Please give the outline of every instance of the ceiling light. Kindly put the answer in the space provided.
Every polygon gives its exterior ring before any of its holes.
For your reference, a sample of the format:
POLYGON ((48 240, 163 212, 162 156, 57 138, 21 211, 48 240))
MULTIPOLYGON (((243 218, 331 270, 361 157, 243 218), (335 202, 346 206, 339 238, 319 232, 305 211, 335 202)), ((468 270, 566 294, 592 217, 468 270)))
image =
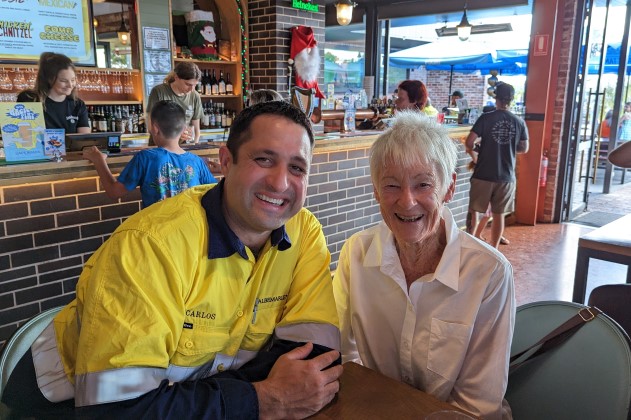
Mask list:
POLYGON ((336 13, 337 21, 340 25, 345 26, 349 24, 352 20, 353 8, 358 5, 350 0, 341 0, 334 4, 337 10, 336 13))
POLYGON ((118 37, 122 45, 126 45, 129 43, 130 39, 130 31, 128 27, 125 22, 124 17, 123 4, 121 1, 121 25, 118 31, 117 32, 118 37))
POLYGON ((472 25, 468 22, 467 15, 467 5, 465 1, 464 12, 460 23, 456 26, 459 39, 462 41, 466 41, 469 37, 471 33, 472 25))
MULTIPOLYGON (((471 34, 487 34, 506 31, 513 31, 511 23, 500 23, 498 24, 481 24, 472 26, 471 30, 471 34)), ((457 28, 455 27, 449 27, 443 26, 443 27, 435 29, 436 33, 439 37, 450 36, 454 36, 458 35, 457 28)))

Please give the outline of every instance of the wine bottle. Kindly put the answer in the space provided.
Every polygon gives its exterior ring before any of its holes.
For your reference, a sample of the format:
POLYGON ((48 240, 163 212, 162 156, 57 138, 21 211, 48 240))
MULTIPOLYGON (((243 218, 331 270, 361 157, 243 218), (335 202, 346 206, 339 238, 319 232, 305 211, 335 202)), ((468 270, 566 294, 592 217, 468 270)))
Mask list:
POLYGON ((211 95, 212 93, 212 89, 211 85, 209 72, 208 69, 204 69, 203 83, 204 89, 204 94, 207 95, 211 95))
POLYGON ((223 76, 223 70, 220 70, 220 77, 218 82, 219 88, 219 94, 222 95, 226 95, 226 83, 223 76))
POLYGON ((219 93, 219 88, 218 81, 216 77, 216 74, 215 69, 212 69, 211 85, 212 91, 212 95, 218 95, 219 93))
POLYGON ((232 95, 234 94, 233 85, 231 81, 230 72, 227 72, 226 77, 226 94, 228 95, 232 95))

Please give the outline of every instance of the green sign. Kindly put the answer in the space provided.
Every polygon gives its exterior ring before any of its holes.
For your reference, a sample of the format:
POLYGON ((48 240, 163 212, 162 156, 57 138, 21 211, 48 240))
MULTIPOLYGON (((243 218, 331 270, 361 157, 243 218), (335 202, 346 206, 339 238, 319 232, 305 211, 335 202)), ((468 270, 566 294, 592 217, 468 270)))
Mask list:
POLYGON ((311 12, 318 12, 319 10, 319 5, 310 3, 311 2, 307 2, 300 0, 292 0, 292 8, 303 10, 311 12))

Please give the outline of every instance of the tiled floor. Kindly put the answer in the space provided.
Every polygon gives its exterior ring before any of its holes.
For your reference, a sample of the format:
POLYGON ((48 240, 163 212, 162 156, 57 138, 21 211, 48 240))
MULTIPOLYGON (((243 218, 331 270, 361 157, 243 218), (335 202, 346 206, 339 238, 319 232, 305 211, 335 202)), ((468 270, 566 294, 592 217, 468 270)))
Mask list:
MULTIPOLYGON (((593 230, 593 227, 575 223, 560 223, 558 224, 538 224, 534 226, 513 225, 506 228, 504 236, 510 240, 510 245, 500 245, 500 251, 506 256, 513 266, 515 282, 516 298, 518 305, 530 302, 544 300, 563 300, 570 301, 572 297, 578 239, 582 235, 593 230)), ((590 187, 591 194, 587 210, 622 215, 631 213, 631 182, 627 181, 623 186, 618 182, 612 183, 612 194, 602 194, 602 184, 595 184, 590 187)), ((610 283, 624 283, 626 279, 626 266, 599 260, 591 259, 590 264, 586 297, 598 285, 610 283)), ((491 236, 490 227, 483 234, 486 238, 491 236)))

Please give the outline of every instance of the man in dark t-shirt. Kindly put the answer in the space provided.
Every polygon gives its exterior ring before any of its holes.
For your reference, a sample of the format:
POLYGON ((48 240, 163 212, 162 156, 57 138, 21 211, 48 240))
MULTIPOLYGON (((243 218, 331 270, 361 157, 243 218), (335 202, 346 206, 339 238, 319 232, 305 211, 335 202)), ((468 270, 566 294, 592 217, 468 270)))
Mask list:
POLYGON ((491 244, 497 248, 504 230, 504 214, 514 211, 515 171, 516 153, 527 153, 529 146, 527 128, 523 120, 511 113, 508 109, 514 97, 514 88, 509 84, 500 82, 496 86, 496 110, 483 114, 478 118, 466 140, 466 150, 473 158, 475 166, 471 181, 469 211, 471 215, 471 221, 470 232, 475 232, 478 221, 478 213, 485 213, 490 205, 493 218, 491 244), (474 153, 474 146, 477 138, 481 138, 479 149, 474 153))

